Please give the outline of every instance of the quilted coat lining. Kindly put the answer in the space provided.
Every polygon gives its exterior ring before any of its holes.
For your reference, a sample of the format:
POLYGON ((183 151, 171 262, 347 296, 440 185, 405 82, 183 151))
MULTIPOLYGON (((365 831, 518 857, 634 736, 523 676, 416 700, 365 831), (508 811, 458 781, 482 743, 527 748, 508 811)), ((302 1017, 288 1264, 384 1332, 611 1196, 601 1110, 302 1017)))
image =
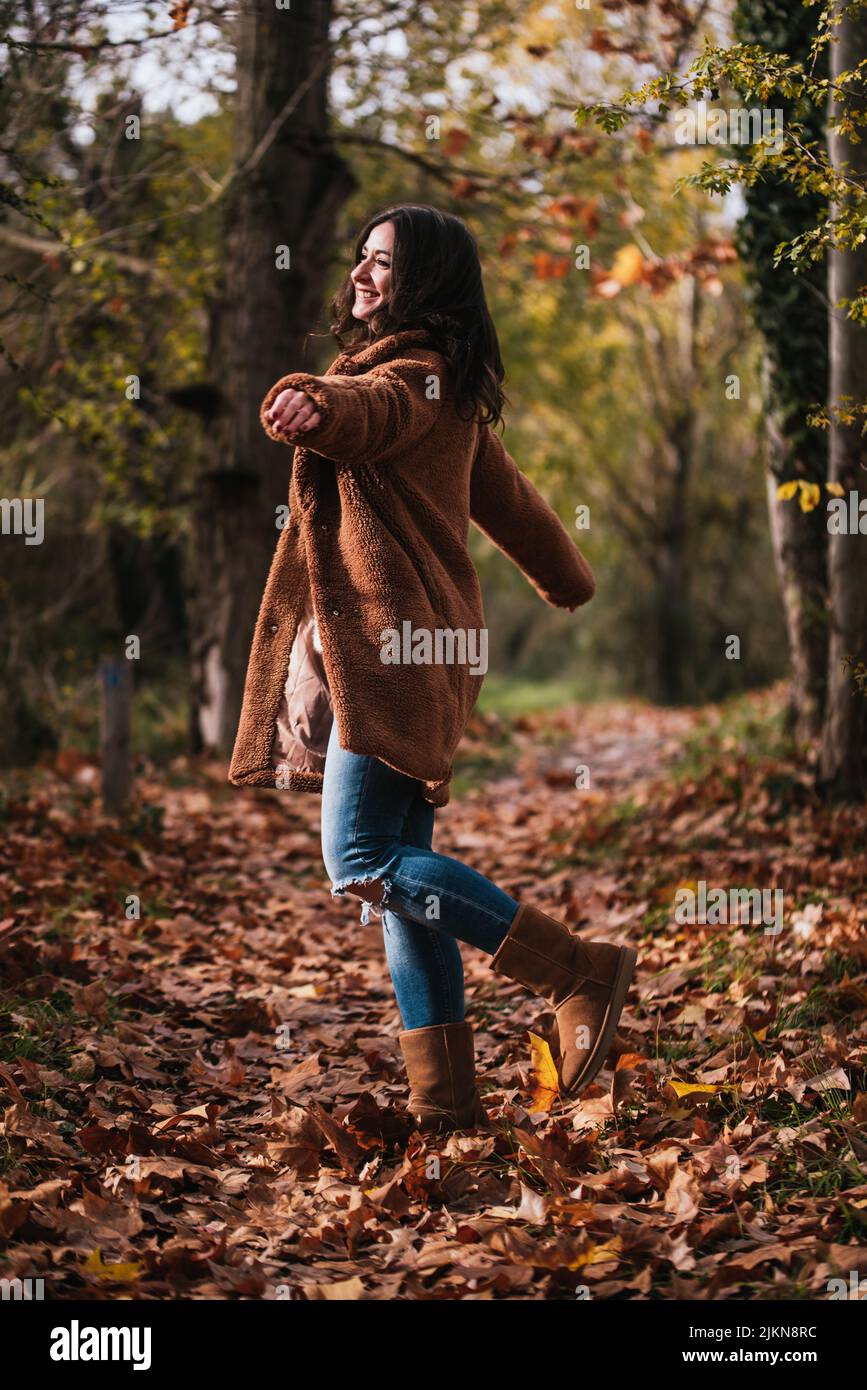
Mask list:
POLYGON ((320 645, 316 641, 316 624, 312 603, 309 599, 306 609, 299 623, 292 646, 286 678, 275 724, 271 760, 275 772, 323 773, 328 742, 334 718, 332 700, 320 645))

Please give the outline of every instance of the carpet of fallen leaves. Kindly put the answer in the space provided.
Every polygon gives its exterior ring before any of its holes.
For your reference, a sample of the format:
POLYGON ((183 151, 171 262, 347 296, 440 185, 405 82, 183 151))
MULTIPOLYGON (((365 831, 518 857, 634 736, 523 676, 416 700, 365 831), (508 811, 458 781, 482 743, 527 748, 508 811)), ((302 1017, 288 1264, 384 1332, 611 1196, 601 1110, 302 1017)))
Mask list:
MULTIPOLYGON (((617 704, 523 717, 510 725, 479 715, 460 754, 475 783, 438 816, 437 844, 590 937, 629 941, 640 947, 639 972, 607 1067, 581 1100, 563 1103, 550 1088, 548 1006, 490 972, 482 953, 465 947, 469 1018, 475 1027, 481 1088, 494 1130, 425 1140, 406 1123, 398 1018, 376 919, 361 927, 357 902, 331 900, 318 851, 319 798, 230 788, 221 766, 184 761, 140 774, 133 809, 121 825, 101 816, 96 767, 71 752, 34 774, 6 779, 0 858, 0 1275, 45 1278, 47 1298, 538 1299, 828 1298, 828 1279, 867 1273, 867 1098, 865 808, 824 805, 803 768, 785 756, 746 749, 715 710, 674 712, 617 704), (760 923, 677 925, 675 891, 699 883, 784 890, 784 930, 769 936, 760 923), (590 767, 592 788, 575 789, 576 764, 590 767)), ((754 723, 773 718, 778 692, 754 700, 754 723)))

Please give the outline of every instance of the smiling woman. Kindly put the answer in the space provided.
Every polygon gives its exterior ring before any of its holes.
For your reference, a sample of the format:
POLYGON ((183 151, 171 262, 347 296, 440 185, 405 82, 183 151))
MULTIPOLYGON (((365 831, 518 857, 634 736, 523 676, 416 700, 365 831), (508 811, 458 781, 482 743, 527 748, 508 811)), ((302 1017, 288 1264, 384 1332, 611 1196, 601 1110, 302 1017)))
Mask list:
POLYGON ((411 1086, 410 1111, 421 1129, 453 1129, 487 1123, 475 1084, 472 1032, 465 1018, 461 940, 490 954, 494 969, 548 999, 558 1013, 561 1089, 578 1094, 605 1064, 637 956, 631 947, 580 941, 565 925, 516 900, 466 864, 432 851, 434 808, 447 802, 453 755, 475 704, 484 670, 453 659, 455 634, 487 633, 478 581, 466 544, 471 519, 516 563, 549 604, 575 610, 595 593, 594 575, 561 521, 508 455, 492 425, 502 419, 504 374, 495 330, 486 304, 478 249, 465 223, 433 208, 409 205, 389 209, 367 224, 357 242, 354 265, 336 301, 333 331, 345 350, 322 377, 295 372, 275 383, 262 404, 262 423, 274 440, 305 443, 292 456, 289 522, 281 533, 257 624, 230 778, 234 782, 322 792, 322 853, 334 895, 353 894, 364 901, 363 925, 374 908, 381 911, 387 957, 405 1029, 400 1036, 411 1086), (406 631, 429 639, 423 660, 383 661, 382 635, 406 631), (452 640, 434 647, 429 635, 443 632, 452 640))
POLYGON ((502 384, 505 375, 496 331, 488 308, 478 250, 471 233, 462 220, 425 205, 403 204, 386 209, 372 218, 362 230, 356 242, 353 268, 332 304, 332 333, 343 346, 354 352, 385 336, 424 325, 435 337, 449 363, 453 393, 461 417, 495 424, 501 422, 505 397, 502 384))
MULTIPOLYGON (((354 293, 351 313, 354 319, 364 322, 370 321, 376 313, 387 305, 390 296, 392 277, 391 268, 395 234, 395 224, 389 220, 373 226, 361 249, 360 256, 349 277, 354 293)), ((267 417, 279 432, 289 437, 306 432, 320 424, 321 418, 311 397, 303 391, 288 389, 277 396, 267 417)))
POLYGON ((394 223, 389 220, 374 226, 361 252, 361 260, 357 263, 350 276, 355 289, 355 300, 352 313, 355 318, 364 321, 369 320, 377 310, 387 302, 390 293, 392 256, 395 233, 394 223))

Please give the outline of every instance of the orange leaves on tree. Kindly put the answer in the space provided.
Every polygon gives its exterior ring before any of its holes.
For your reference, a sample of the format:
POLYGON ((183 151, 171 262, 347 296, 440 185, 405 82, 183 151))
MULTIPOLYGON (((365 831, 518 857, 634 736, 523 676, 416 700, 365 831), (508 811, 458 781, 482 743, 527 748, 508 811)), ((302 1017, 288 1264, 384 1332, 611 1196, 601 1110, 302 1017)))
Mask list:
POLYGON ((640 282, 644 277, 647 263, 640 249, 635 244, 628 244, 617 251, 610 271, 602 273, 593 285, 593 292, 598 298, 608 299, 616 297, 622 289, 640 282))
POLYGON ((645 259, 639 247, 633 244, 629 244, 618 249, 611 271, 612 277, 618 281, 623 288, 639 282, 642 277, 645 263, 645 259))
POLYGON ((598 196, 594 196, 585 202, 579 214, 579 221, 588 240, 592 239, 598 232, 601 220, 600 211, 600 200, 598 196))
POLYGON ((592 51, 603 54, 614 54, 627 55, 639 63, 645 63, 653 60, 650 51, 636 42, 628 40, 617 44, 610 33, 604 29, 594 29, 591 35, 589 46, 592 51))
POLYGON ((553 200, 548 204, 546 211, 547 215, 564 220, 573 221, 579 217, 586 205, 586 201, 573 195, 567 194, 553 200))
POLYGON ((538 251, 533 258, 534 275, 538 279, 544 280, 555 279, 562 279, 568 274, 571 263, 568 257, 556 257, 545 251, 538 251))
POLYGON ((442 136, 442 150, 444 155, 449 158, 459 155, 470 141, 470 133, 459 127, 452 127, 442 136))
POLYGON ((526 150, 538 153, 548 160, 553 160, 560 150, 564 140, 563 134, 558 133, 529 131, 521 137, 521 143, 526 150))
POLYGON ((451 191, 454 197, 458 199, 470 199, 474 197, 479 190, 480 186, 477 182, 468 177, 462 177, 453 181, 451 185, 451 191))
POLYGON ((609 270, 597 269, 594 273, 593 295, 605 299, 615 298, 625 288, 641 284, 655 296, 663 294, 671 284, 687 275, 692 275, 709 294, 717 298, 724 290, 718 269, 736 259, 736 252, 732 243, 726 239, 717 242, 703 241, 686 253, 652 259, 645 257, 639 247, 630 244, 619 249, 609 270))
POLYGON ((192 5, 192 0, 176 0, 170 12, 170 18, 173 23, 173 30, 178 31, 186 27, 192 5))
POLYGON ((620 51, 606 29, 594 29, 591 35, 589 44, 590 50, 599 53, 612 53, 620 51))

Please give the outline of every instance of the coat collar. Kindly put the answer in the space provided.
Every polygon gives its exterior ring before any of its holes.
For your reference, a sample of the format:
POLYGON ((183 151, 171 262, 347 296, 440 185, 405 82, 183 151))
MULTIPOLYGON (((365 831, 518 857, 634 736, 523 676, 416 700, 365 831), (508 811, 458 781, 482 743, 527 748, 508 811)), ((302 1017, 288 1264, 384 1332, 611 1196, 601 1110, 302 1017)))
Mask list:
POLYGON ((433 348, 433 340, 428 330, 420 328, 400 331, 386 336, 353 353, 341 353, 328 368, 326 374, 358 375, 381 363, 398 357, 407 348, 416 347, 433 348))
MULTIPOLYGON (((426 329, 412 329, 385 336, 353 354, 340 354, 332 363, 325 374, 358 375, 383 362, 392 360, 408 349, 422 347, 429 350, 434 347, 433 339, 426 329)), ((318 474, 318 457, 314 451, 299 445, 295 447, 293 458, 293 474, 302 512, 310 512, 316 506, 316 481, 318 474)))
MULTIPOLYGON (((398 357, 407 349, 421 347, 429 350, 434 347, 433 339, 425 328, 401 331, 384 337, 351 354, 340 354, 327 369, 325 375, 339 374, 351 376, 361 374, 378 364, 398 357)), ((301 510, 305 512, 312 512, 316 502, 317 455, 314 451, 299 445, 295 447, 293 458, 293 473, 301 510)))

